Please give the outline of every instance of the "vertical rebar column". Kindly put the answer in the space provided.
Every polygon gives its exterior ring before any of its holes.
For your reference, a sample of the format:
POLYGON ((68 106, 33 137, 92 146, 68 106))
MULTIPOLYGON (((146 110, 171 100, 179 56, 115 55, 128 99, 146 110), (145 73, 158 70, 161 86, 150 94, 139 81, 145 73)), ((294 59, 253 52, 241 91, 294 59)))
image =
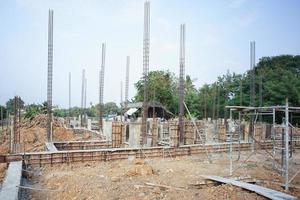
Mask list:
POLYGON ((130 62, 130 58, 131 57, 127 56, 126 65, 126 71, 125 86, 125 110, 127 110, 128 103, 128 99, 129 85, 129 72, 130 62))
POLYGON ((272 149, 273 161, 272 165, 273 163, 273 168, 275 168, 276 159, 275 155, 276 157, 276 148, 275 144, 276 145, 275 141, 276 137, 276 129, 275 124, 276 126, 275 122, 276 124, 276 115, 275 108, 273 108, 272 111, 272 133, 271 131, 272 137, 272 149))
POLYGON ((13 110, 14 115, 13 120, 13 143, 12 147, 13 149, 13 153, 16 153, 17 152, 16 147, 18 135, 17 137, 17 122, 18 116, 17 118, 18 112, 17 108, 18 106, 18 97, 16 96, 14 97, 13 110))
POLYGON ((1 123, 1 127, 2 129, 1 130, 3 131, 3 123, 4 125, 3 121, 4 123, 3 118, 3 107, 1 105, 1 121, 0 119, 1 123))
POLYGON ((213 95, 213 99, 212 112, 212 118, 215 122, 215 118, 216 114, 215 116, 216 104, 216 86, 214 85, 213 95))
POLYGON ((230 109, 230 125, 228 127, 228 132, 230 135, 230 152, 229 150, 230 156, 229 154, 230 160, 230 176, 232 176, 233 168, 232 152, 233 150, 232 144, 233 142, 233 136, 232 138, 233 134, 232 130, 233 126, 232 128, 233 124, 232 113, 232 109, 230 109))
POLYGON ((250 68, 251 78, 250 85, 251 83, 250 88, 250 106, 254 106, 256 105, 255 102, 255 41, 251 41, 250 44, 250 68))
POLYGON ((53 70, 53 10, 49 10, 48 29, 48 65, 47 84, 47 112, 48 116, 47 125, 47 139, 48 141, 52 141, 52 97, 52 90, 53 70))
POLYGON ((87 126, 87 105, 86 101, 87 97, 87 79, 85 76, 84 83, 84 126, 87 126))
POLYGON ((121 107, 120 116, 120 121, 122 122, 123 121, 122 117, 123 119, 123 83, 121 80, 120 85, 120 109, 121 107))
POLYGON ((104 85, 104 81, 105 63, 105 55, 106 47, 105 43, 102 43, 102 56, 101 65, 99 81, 99 125, 100 131, 102 131, 103 123, 103 101, 104 85))
POLYGON ((240 106, 242 106, 243 102, 243 81, 241 77, 240 84, 240 106))
POLYGON ((284 166, 285 184, 285 190, 288 190, 289 188, 289 176, 288 178, 289 172, 289 107, 288 98, 286 98, 285 111, 285 135, 284 142, 285 140, 284 153, 284 166))
POLYGON ((20 131, 21 121, 21 98, 22 97, 18 96, 17 106, 18 110, 18 126, 17 124, 18 128, 18 133, 17 131, 18 137, 18 142, 17 140, 18 144, 18 151, 22 150, 20 148, 20 142, 21 144, 20 138, 21 140, 20 135, 21 135, 20 133, 21 129, 20 131))
POLYGON ((15 96, 14 98, 13 109, 14 116, 13 123, 13 151, 14 153, 18 153, 20 150, 20 129, 21 115, 20 111, 21 99, 19 96, 15 96))
POLYGON ((218 120, 219 119, 220 107, 220 92, 219 85, 217 85, 217 105, 216 109, 217 107, 216 114, 216 119, 218 120))
POLYGON ((206 121, 207 119, 207 92, 205 89, 204 96, 204 115, 206 121))
POLYGON ((179 140, 180 145, 184 144, 184 118, 183 120, 184 114, 184 107, 183 103, 184 99, 184 85, 185 77, 184 79, 185 73, 185 24, 181 24, 180 27, 180 50, 179 57, 180 55, 179 62, 179 105, 179 140))
POLYGON ((84 98, 85 82, 85 69, 83 69, 82 72, 82 80, 81 95, 81 110, 80 123, 81 127, 83 126, 83 122, 84 108, 84 98))
MULTIPOLYGON (((260 73, 259 78, 259 107, 262 107, 263 105, 263 77, 262 73, 260 73)), ((262 122, 262 115, 259 116, 259 121, 262 122)))
MULTIPOLYGON (((255 102, 255 41, 251 41, 250 44, 250 106, 254 106, 256 105, 255 102)), ((249 132, 250 136, 250 142, 252 142, 251 147, 254 148, 254 141, 252 137, 254 137, 254 117, 256 116, 251 115, 250 124, 250 128, 249 132)))
POLYGON ((143 45, 143 70, 144 90, 143 110, 142 119, 141 133, 142 135, 141 146, 144 146, 147 142, 147 128, 148 108, 148 78, 149 64, 150 34, 150 3, 151 2, 147 1, 144 4, 144 26, 143 45))
POLYGON ((71 72, 69 72, 69 103, 68 101, 69 105, 68 114, 69 120, 68 118, 69 127, 70 125, 71 111, 71 72))

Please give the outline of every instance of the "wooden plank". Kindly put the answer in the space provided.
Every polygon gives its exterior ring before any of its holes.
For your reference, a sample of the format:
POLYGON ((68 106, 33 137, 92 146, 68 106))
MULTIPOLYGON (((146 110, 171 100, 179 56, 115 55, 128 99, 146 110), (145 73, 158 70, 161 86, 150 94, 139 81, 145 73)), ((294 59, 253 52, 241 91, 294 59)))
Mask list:
POLYGON ((291 195, 274 190, 260 186, 243 182, 225 178, 218 176, 203 176, 204 178, 215 181, 223 183, 229 184, 254 192, 270 199, 276 200, 280 200, 284 199, 289 200, 293 200, 297 199, 297 198, 291 195))

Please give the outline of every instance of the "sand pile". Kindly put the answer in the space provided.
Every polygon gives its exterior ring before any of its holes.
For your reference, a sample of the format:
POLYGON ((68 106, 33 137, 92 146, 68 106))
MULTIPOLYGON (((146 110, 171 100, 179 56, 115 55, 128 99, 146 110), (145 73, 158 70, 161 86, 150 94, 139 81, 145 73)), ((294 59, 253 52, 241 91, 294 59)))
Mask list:
MULTIPOLYGON (((0 154, 7 154, 9 151, 9 140, 8 131, 4 130, 2 130, 0 137, 0 154)), ((0 184, 2 183, 5 176, 6 171, 7 167, 7 164, 5 163, 0 163, 0 184)))
MULTIPOLYGON (((21 151, 41 151, 45 150, 45 143, 47 140, 47 115, 41 114, 40 115, 36 115, 33 119, 22 119, 22 121, 20 127, 20 135, 21 147, 21 151)), ((63 121, 58 118, 54 117, 52 125, 53 125, 53 141, 71 140, 75 137, 73 131, 65 128, 64 127, 63 121)))
POLYGON ((153 175, 154 173, 154 169, 148 164, 143 160, 141 159, 135 159, 134 161, 133 159, 133 164, 129 169, 126 174, 128 176, 138 176, 153 175))
MULTIPOLYGON (((40 115, 36 115, 33 119, 22 119, 20 127, 20 135, 21 147, 21 151, 41 151, 45 150, 45 143, 47 139, 47 130, 46 132, 47 124, 47 115, 43 114, 38 114, 40 115)), ((59 119, 54 117, 53 120, 53 126, 54 134, 55 130, 59 128, 63 128, 63 123, 59 119)))
MULTIPOLYGON (((38 114, 40 115, 36 115, 33 119, 22 119, 21 126, 21 128, 29 128, 36 127, 43 128, 47 128, 47 115, 43 114, 38 114)), ((58 118, 54 117, 53 116, 52 124, 53 128, 58 127, 63 127, 63 121, 58 118)))
MULTIPOLYGON (((31 119, 22 119, 20 125, 20 152, 28 152, 45 151, 45 143, 47 140, 47 115, 41 114, 31 119)), ((99 136, 93 134, 85 131, 79 133, 75 133, 73 129, 65 128, 63 120, 59 118, 53 117, 53 141, 89 140, 93 138, 99 138, 99 136)), ((4 134, 0 135, 0 154, 2 153, 4 154, 9 152, 9 131, 7 131, 7 135, 4 134)))

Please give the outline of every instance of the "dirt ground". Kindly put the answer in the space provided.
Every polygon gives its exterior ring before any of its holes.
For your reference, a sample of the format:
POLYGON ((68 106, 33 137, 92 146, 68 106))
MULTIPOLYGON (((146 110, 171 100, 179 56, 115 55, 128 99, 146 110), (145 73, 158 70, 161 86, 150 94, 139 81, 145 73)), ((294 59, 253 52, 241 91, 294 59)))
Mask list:
MULTIPOLYGON (((237 187, 223 184, 216 185, 211 181, 209 185, 203 184, 204 179, 201 175, 216 175, 228 177, 229 173, 228 153, 213 155, 213 163, 209 163, 203 156, 191 156, 176 158, 160 158, 130 161, 126 160, 107 162, 83 163, 75 163, 52 166, 48 166, 41 168, 28 169, 29 175, 30 187, 39 188, 44 190, 34 190, 30 195, 30 199, 125 199, 129 200, 134 199, 140 199, 144 200, 151 199, 255 199, 266 199, 255 193, 247 191, 237 187)), ((282 183, 282 179, 280 175, 271 169, 272 165, 272 161, 263 150, 256 154, 251 156, 248 162, 245 162, 242 167, 235 171, 233 177, 245 178, 255 180, 257 184, 280 191, 284 191, 280 185, 282 183)), ((300 174, 294 180, 289 193, 296 196, 300 197, 300 190, 294 187, 300 188, 300 174)), ((294 156, 293 162, 291 164, 291 173, 295 173, 300 167, 300 150, 294 156)), ((240 161, 234 162, 234 169, 241 164, 252 153, 248 152, 243 152, 240 161)))

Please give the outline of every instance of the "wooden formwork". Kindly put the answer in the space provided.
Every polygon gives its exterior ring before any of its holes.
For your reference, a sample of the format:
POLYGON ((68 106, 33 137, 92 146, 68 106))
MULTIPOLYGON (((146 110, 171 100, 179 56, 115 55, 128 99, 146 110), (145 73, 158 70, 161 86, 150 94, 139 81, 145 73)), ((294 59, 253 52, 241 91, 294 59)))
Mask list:
POLYGON ((120 122, 112 122, 112 147, 115 148, 120 148, 122 146, 123 142, 123 124, 120 122))
POLYGON ((158 120, 157 118, 153 118, 152 125, 152 135, 151 146, 157 146, 158 138, 158 120))
POLYGON ((65 150, 81 150, 96 149, 111 148, 112 146, 111 142, 105 141, 66 141, 62 142, 62 141, 60 142, 53 142, 53 143, 57 149, 58 150, 60 151, 65 150))
POLYGON ((178 121, 171 121, 169 122, 170 140, 170 146, 175 147, 179 146, 179 128, 178 121))
MULTIPOLYGON (((142 148, 116 148, 106 149, 84 150, 65 151, 49 152, 38 152, 19 154, 0 156, 0 162, 8 162, 20 160, 24 160, 26 165, 35 165, 40 166, 47 165, 51 165, 63 163, 83 162, 92 161, 109 161, 116 160, 127 159, 131 156, 138 158, 170 157, 205 154, 205 147, 209 153, 229 152, 229 143, 220 143, 218 144, 211 144, 203 146, 201 145, 187 145, 181 146, 177 148, 173 147, 149 147, 141 149, 142 148)), ((237 151, 239 149, 242 151, 250 150, 251 143, 241 143, 240 146, 237 142, 232 145, 233 151, 237 151)), ((260 142, 260 145, 257 145, 257 149, 272 149, 272 144, 269 140, 268 142, 260 142)), ((294 148, 299 148, 300 146, 298 141, 293 142, 294 148)))
MULTIPOLYGON (((186 121, 188 120, 184 121, 184 143, 185 145, 198 144, 206 141, 206 139, 205 134, 201 133, 204 131, 204 125, 202 121, 197 121, 195 122, 198 130, 200 132, 198 135, 194 124, 192 121, 186 121), (201 136, 203 141, 201 141, 199 134, 203 135, 201 136)), ((175 146, 173 147, 179 146, 179 126, 178 121, 171 121, 169 122, 170 138, 171 146, 175 146)))
POLYGON ((197 130, 193 122, 191 121, 186 121, 184 122, 185 126, 184 131, 185 135, 184 138, 184 143, 188 145, 191 144, 201 143, 206 141, 206 136, 201 132, 204 132, 205 126, 204 128, 204 123, 201 121, 196 121, 195 123, 197 127, 197 130), (199 135, 200 133, 201 135, 201 139, 199 135), (199 134, 197 132, 198 129, 199 133, 199 134))
POLYGON ((223 124, 219 124, 218 127, 219 125, 218 129, 219 133, 218 131, 218 139, 222 141, 226 141, 226 126, 223 124))
POLYGON ((195 143, 196 137, 195 128, 192 122, 190 121, 184 121, 184 144, 193 144, 195 143))
POLYGON ((262 138, 263 134, 264 128, 263 124, 254 124, 254 139, 258 141, 261 141, 263 137, 262 138))

